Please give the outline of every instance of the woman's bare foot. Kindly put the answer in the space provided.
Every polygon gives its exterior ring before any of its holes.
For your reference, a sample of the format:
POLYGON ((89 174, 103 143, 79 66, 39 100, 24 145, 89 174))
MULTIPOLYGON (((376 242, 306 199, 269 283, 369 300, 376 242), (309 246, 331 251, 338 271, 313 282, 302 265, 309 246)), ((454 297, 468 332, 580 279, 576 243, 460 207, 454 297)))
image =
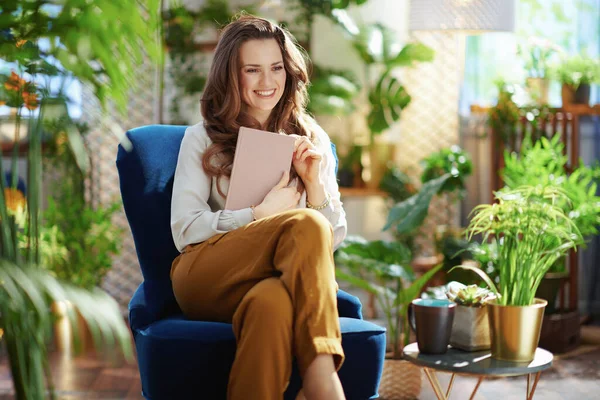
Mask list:
MULTIPOLYGON (((305 399, 312 400, 345 400, 345 397, 342 386, 335 368, 332 355, 322 354, 315 358, 306 371, 303 381, 303 388, 301 392, 305 399)), ((302 397, 297 399, 302 399, 302 397)))

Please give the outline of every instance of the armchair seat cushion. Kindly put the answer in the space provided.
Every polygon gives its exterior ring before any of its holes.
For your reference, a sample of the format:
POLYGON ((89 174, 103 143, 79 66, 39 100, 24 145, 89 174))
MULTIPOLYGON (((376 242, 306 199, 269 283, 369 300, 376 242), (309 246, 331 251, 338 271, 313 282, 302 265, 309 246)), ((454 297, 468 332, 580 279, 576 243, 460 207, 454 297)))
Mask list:
MULTIPOLYGON (((145 397, 152 400, 188 398, 191 393, 198 393, 198 398, 207 399, 225 399, 226 390, 229 373, 235 354, 235 338, 230 324, 213 322, 191 321, 179 314, 155 322, 146 327, 135 332, 135 341, 145 397)), ((381 374, 382 361, 380 358, 385 348, 385 329, 367 321, 351 318, 340 318, 343 348, 346 354, 346 359, 339 373, 346 393, 351 393, 353 398, 364 400, 377 397, 377 387, 373 385, 381 374)), ((301 385, 295 364, 293 378, 288 388, 286 398, 293 398, 301 385)))

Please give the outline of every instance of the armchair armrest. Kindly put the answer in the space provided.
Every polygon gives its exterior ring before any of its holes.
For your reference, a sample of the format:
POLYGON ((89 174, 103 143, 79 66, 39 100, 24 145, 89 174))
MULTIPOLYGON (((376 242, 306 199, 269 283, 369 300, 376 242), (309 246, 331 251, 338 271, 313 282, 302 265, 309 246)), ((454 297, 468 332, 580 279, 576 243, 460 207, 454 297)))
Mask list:
MULTIPOLYGON (((129 323, 132 331, 142 329, 159 319, 159 315, 153 312, 146 305, 144 286, 142 282, 133 295, 128 307, 129 311, 129 323)), ((338 312, 340 317, 347 317, 357 319, 362 319, 362 304, 358 298, 340 289, 337 294, 337 300, 338 312)))
POLYGON ((150 307, 147 308, 144 287, 144 283, 142 282, 133 295, 128 305, 129 315, 129 322, 131 331, 142 329, 159 319, 159 316, 151 311, 150 307))
POLYGON ((362 305, 360 301, 357 297, 350 294, 340 289, 337 293, 337 298, 338 312, 340 317, 346 317, 358 319, 363 319, 362 312, 362 305))

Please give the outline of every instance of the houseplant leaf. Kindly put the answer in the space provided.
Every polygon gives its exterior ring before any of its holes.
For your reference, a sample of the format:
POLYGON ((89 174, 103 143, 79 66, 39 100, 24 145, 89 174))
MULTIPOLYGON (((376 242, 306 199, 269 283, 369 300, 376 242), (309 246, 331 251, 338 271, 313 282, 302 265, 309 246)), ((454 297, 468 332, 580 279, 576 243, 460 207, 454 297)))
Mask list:
POLYGON ((395 205, 390 211, 387 218, 383 231, 395 226, 398 233, 406 233, 410 232, 421 225, 427 215, 430 202, 433 196, 438 193, 443 185, 452 175, 447 174, 427 182, 422 187, 418 193, 403 201, 395 205))
POLYGON ((400 51, 401 45, 397 43, 394 37, 395 35, 393 31, 381 24, 375 23, 376 24, 365 25, 361 27, 359 33, 355 36, 352 44, 355 49, 365 64, 369 65, 377 63, 381 63, 385 64, 396 57, 400 51))
POLYGON ((413 300, 418 296, 424 286, 443 266, 443 263, 434 267, 425 273, 417 279, 409 286, 403 289, 399 294, 394 303, 395 306, 403 305, 406 306, 413 300))
POLYGON ((433 60, 435 52, 432 48, 421 43, 415 42, 417 43, 407 43, 395 57, 389 60, 386 64, 389 68, 398 67, 412 67, 418 62, 429 62, 433 60))
POLYGON ((467 270, 474 272, 484 281, 491 291, 497 295, 499 295, 499 291, 491 279, 484 271, 479 268, 473 266, 467 265, 460 265, 452 268, 448 271, 449 273, 456 269, 460 269, 467 270))
POLYGON ((330 73, 324 71, 315 78, 308 90, 310 102, 308 108, 313 113, 317 112, 322 115, 347 115, 355 109, 353 101, 358 92, 359 88, 356 84, 346 77, 337 73, 330 73))
POLYGON ((391 126, 395 122, 399 120, 401 111, 410 103, 411 98, 400 81, 396 78, 388 71, 382 75, 375 86, 369 93, 369 101, 371 105, 371 109, 367 118, 367 122, 371 133, 376 134, 380 133, 391 126))

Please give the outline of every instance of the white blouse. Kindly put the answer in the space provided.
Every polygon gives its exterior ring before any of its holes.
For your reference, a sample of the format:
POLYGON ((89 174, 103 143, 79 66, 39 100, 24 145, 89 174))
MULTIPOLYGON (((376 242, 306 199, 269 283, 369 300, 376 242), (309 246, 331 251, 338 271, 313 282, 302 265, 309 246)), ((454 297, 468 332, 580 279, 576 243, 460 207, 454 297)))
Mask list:
MULTIPOLYGON (((224 210, 225 198, 218 193, 216 179, 207 176, 202 166, 202 155, 211 143, 202 122, 187 128, 181 144, 174 180, 171 207, 171 226, 174 242, 180 252, 188 245, 202 242, 217 234, 233 230, 252 222, 252 213, 250 208, 232 211, 224 210)), ((347 225, 335 173, 335 160, 328 135, 319 127, 316 131, 318 146, 324 155, 321 165, 321 174, 326 190, 331 196, 330 204, 320 211, 332 224, 334 235, 334 248, 339 247, 347 232, 347 225)), ((227 194, 230 179, 223 177, 220 183, 222 191, 227 194)), ((306 208, 306 191, 304 191, 297 208, 306 208)))

